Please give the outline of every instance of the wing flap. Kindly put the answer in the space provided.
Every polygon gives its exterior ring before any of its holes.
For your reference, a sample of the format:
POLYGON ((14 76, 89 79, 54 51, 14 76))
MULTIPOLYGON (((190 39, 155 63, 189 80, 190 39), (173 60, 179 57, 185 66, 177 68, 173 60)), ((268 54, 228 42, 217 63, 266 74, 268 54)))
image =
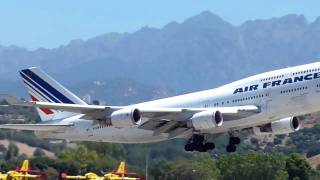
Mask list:
POLYGON ((153 135, 156 136, 162 133, 165 133, 177 124, 177 122, 173 121, 169 121, 164 124, 160 126, 156 129, 154 131, 153 135))
POLYGON ((170 120, 175 119, 176 121, 188 119, 189 118, 194 114, 198 112, 207 111, 220 111, 224 116, 224 120, 229 121, 228 116, 232 119, 236 118, 238 119, 250 116, 261 112, 260 108, 256 106, 252 105, 247 105, 245 106, 224 107, 210 108, 139 108, 140 111, 143 117, 153 119, 166 119, 170 120))
POLYGON ((259 107, 251 105, 246 106, 225 107, 213 108, 190 108, 186 109, 176 108, 166 108, 146 109, 142 108, 140 110, 143 117, 151 118, 138 128, 154 131, 153 135, 158 135, 162 133, 167 133, 169 138, 173 138, 185 134, 190 134, 194 129, 186 127, 185 122, 191 118, 193 114, 204 111, 220 111, 223 115, 224 121, 230 121, 245 118, 259 113, 262 111, 259 107))
POLYGON ((169 134, 168 137, 169 139, 174 138, 180 135, 190 131, 192 129, 188 128, 182 128, 178 127, 172 130, 167 134, 169 134))

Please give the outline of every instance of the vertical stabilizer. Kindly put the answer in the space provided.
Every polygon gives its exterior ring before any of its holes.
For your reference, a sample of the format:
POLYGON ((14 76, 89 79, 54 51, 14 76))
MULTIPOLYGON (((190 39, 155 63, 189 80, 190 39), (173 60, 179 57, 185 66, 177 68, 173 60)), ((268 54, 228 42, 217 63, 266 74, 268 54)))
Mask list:
POLYGON ((120 162, 120 164, 118 168, 116 173, 119 174, 125 174, 125 162, 121 161, 123 162, 120 162))
MULTIPOLYGON (((33 68, 24 69, 19 72, 26 86, 31 97, 32 101, 37 101, 57 103, 74 104, 86 104, 86 103, 59 83, 38 68, 32 67, 33 68)), ((75 113, 62 112, 55 110, 44 108, 36 108, 42 121, 46 121, 59 118, 70 117, 70 115, 75 113)))
POLYGON ((19 171, 22 172, 28 172, 29 170, 29 161, 28 160, 24 160, 22 165, 19 171))

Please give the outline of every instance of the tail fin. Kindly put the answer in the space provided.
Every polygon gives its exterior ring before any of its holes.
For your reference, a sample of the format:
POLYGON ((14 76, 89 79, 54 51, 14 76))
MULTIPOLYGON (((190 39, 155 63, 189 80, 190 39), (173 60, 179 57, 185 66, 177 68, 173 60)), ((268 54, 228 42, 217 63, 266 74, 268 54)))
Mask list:
POLYGON ((116 173, 119 174, 125 174, 125 162, 121 161, 123 162, 120 162, 120 164, 118 168, 116 173))
MULTIPOLYGON (((24 69, 19 72, 22 78, 24 83, 25 83, 32 100, 37 101, 57 103, 76 104, 87 104, 74 94, 65 88, 59 83, 38 68, 32 67, 33 68, 24 69)), ((43 108, 36 108, 40 116, 42 121, 46 121, 51 120, 57 118, 63 118, 63 116, 70 116, 70 112, 68 115, 64 113, 54 110, 43 108)))
POLYGON ((28 160, 24 160, 22 165, 19 171, 22 172, 28 172, 29 170, 29 161, 28 160))

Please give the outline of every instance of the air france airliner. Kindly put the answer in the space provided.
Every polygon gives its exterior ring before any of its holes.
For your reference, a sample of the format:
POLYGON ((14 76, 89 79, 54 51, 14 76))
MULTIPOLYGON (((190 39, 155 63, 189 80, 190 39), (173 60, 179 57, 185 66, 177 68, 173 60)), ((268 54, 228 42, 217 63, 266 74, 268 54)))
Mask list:
POLYGON ((204 152, 215 148, 215 143, 209 140, 227 132, 230 141, 226 147, 226 152, 236 152, 236 147, 240 142, 239 134, 245 132, 253 135, 286 134, 298 131, 301 127, 299 119, 305 115, 311 114, 320 111, 320 62, 272 71, 256 75, 212 89, 168 98, 124 106, 89 105, 41 70, 34 67, 21 70, 20 75, 31 97, 31 101, 22 101, 10 96, 5 98, 11 106, 23 106, 36 108, 42 121, 38 124, 2 124, 0 128, 34 131, 39 138, 74 141, 92 141, 122 143, 147 143, 163 141, 176 138, 186 138, 185 150, 204 152))

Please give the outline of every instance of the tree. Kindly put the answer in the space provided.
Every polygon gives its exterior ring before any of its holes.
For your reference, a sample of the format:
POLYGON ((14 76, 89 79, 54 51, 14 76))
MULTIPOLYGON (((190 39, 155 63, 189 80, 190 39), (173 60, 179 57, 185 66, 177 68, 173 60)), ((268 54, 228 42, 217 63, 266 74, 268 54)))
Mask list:
POLYGON ((101 168, 102 167, 97 167, 97 165, 100 159, 95 151, 89 150, 83 145, 79 144, 76 149, 66 149, 61 152, 58 156, 61 160, 72 161, 76 163, 80 168, 81 173, 82 172, 86 172, 89 167, 94 167, 97 169, 101 168))
POLYGON ((39 156, 38 156, 34 157, 34 158, 30 160, 30 165, 31 163, 32 167, 42 170, 43 170, 47 169, 49 166, 53 166, 55 162, 54 160, 47 157, 39 156))
POLYGON ((286 169, 288 173, 289 177, 290 180, 291 180, 297 177, 301 180, 308 180, 312 174, 313 172, 311 168, 305 159, 305 158, 298 154, 292 154, 287 158, 286 163, 286 169))
POLYGON ((54 163, 56 164, 53 164, 53 168, 57 170, 60 173, 65 173, 69 174, 74 175, 81 173, 80 171, 80 167, 79 163, 75 162, 77 161, 67 160, 58 160, 54 163))
POLYGON ((18 156, 19 154, 19 150, 18 148, 14 143, 10 142, 8 148, 5 158, 7 160, 9 160, 13 158, 18 156))
POLYGON ((0 152, 4 152, 8 150, 7 149, 3 144, 0 144, 0 152))
POLYGON ((45 152, 40 148, 36 148, 36 149, 33 154, 35 157, 41 157, 45 155, 45 152))
POLYGON ((166 160, 162 159, 160 160, 158 160, 154 162, 153 163, 150 168, 149 172, 152 176, 154 179, 155 180, 160 180, 164 179, 164 178, 169 171, 170 171, 171 167, 170 163, 166 160))
POLYGON ((205 170, 201 168, 201 165, 190 160, 181 160, 183 161, 178 161, 172 164, 172 168, 167 172, 166 177, 165 179, 172 180, 183 180, 187 179, 191 180, 206 179, 212 179, 216 177, 207 177, 209 176, 205 171, 205 170))
POLYGON ((285 168, 286 163, 285 160, 285 156, 281 155, 250 153, 246 154, 235 154, 226 156, 222 156, 217 160, 217 165, 220 170, 221 179, 225 179, 227 180, 232 179, 243 180, 252 179, 269 180, 271 179, 284 180, 288 178, 288 175, 285 168))
POLYGON ((319 143, 315 143, 312 147, 311 146, 307 152, 306 157, 307 155, 307 158, 320 154, 320 144, 319 143))
POLYGON ((150 171, 152 175, 155 180, 165 179, 170 180, 182 180, 186 179, 190 180, 207 179, 217 179, 219 176, 219 171, 216 165, 214 160, 212 160, 209 156, 201 155, 203 156, 198 156, 195 158, 191 160, 183 160, 173 161, 169 162, 165 160, 160 160, 155 163, 150 170, 150 171))

